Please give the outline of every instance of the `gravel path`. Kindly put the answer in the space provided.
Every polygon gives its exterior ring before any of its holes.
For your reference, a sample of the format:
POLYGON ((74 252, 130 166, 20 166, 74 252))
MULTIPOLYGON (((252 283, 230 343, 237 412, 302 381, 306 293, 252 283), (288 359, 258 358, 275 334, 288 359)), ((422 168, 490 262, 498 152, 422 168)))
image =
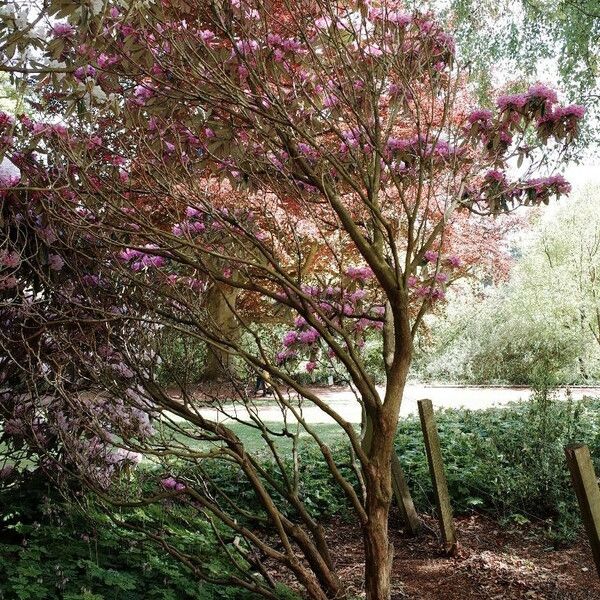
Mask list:
MULTIPOLYGON (((417 414, 417 399, 430 398, 435 408, 447 407, 456 408, 461 407, 477 410, 503 405, 515 401, 528 399, 532 391, 527 388, 458 386, 437 386, 417 384, 409 384, 406 389, 401 411, 401 416, 417 414)), ((360 405, 349 388, 313 388, 316 393, 349 422, 360 423, 361 419, 360 405)), ((259 398, 256 402, 256 408, 264 422, 282 422, 284 417, 281 410, 272 400, 259 398)), ((333 423, 332 419, 317 407, 309 404, 303 409, 304 418, 311 423, 333 423)), ((572 387, 571 391, 573 399, 579 399, 585 396, 600 396, 600 387, 572 387)), ((221 421, 227 420, 223 412, 212 409, 202 409, 202 414, 211 419, 221 421)), ((244 407, 230 405, 225 407, 228 413, 242 419, 248 414, 244 407)), ((562 398, 566 397, 566 389, 559 392, 562 398)), ((383 394, 384 388, 379 388, 379 392, 383 394)))

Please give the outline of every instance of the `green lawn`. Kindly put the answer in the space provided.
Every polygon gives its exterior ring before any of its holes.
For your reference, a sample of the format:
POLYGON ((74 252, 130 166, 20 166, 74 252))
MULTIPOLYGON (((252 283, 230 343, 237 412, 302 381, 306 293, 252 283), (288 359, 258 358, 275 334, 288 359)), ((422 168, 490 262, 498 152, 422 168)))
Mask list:
MULTIPOLYGON (((230 422, 226 425, 242 440, 248 452, 252 453, 268 448, 263 438, 260 430, 247 424, 230 422)), ((293 442, 291 436, 297 431, 295 426, 289 426, 289 435, 285 435, 283 431, 283 424, 279 422, 264 423, 268 429, 270 438, 274 440, 278 450, 285 452, 291 450, 293 442)), ((330 424, 318 423, 310 426, 325 443, 331 444, 344 439, 345 434, 337 424, 330 424)), ((177 441, 190 448, 205 450, 210 449, 215 443, 197 440, 193 436, 194 429, 190 429, 191 436, 189 437, 184 434, 170 432, 164 436, 177 441)), ((299 434, 300 439, 309 441, 312 437, 301 427, 299 434)))

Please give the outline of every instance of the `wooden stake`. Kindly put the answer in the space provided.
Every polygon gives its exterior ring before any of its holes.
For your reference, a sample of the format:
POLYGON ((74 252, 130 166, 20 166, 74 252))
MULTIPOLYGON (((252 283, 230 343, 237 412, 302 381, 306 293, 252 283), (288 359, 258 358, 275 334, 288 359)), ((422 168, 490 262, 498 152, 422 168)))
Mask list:
POLYGON ((600 576, 600 489, 593 465, 589 449, 585 444, 574 444, 565 447, 564 449, 573 484, 578 501, 582 517, 591 548, 598 575, 600 576))
POLYGON ((435 421, 432 402, 428 399, 418 400, 418 409, 423 432, 430 473, 436 500, 439 524, 446 552, 450 554, 456 550, 457 542, 446 478, 441 453, 439 437, 435 421))
POLYGON ((415 535, 421 530, 421 523, 414 505, 399 459, 394 451, 392 455, 392 465, 391 463, 393 493, 399 507, 406 530, 411 535, 415 535))

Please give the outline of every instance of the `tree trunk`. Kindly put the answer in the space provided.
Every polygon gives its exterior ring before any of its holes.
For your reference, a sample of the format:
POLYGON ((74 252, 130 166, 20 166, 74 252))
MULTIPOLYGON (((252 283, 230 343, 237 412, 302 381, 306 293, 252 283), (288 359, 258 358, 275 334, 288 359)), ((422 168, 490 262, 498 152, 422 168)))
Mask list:
POLYGON ((365 587, 367 600, 389 600, 391 596, 391 571, 393 556, 393 548, 388 539, 388 519, 389 505, 381 504, 380 506, 371 508, 369 520, 365 533, 365 587))
POLYGON ((387 369, 387 385, 383 403, 365 403, 366 423, 365 437, 371 442, 367 445, 363 445, 369 461, 364 470, 367 521, 363 526, 363 532, 365 556, 365 582, 366 600, 391 600, 391 578, 393 555, 393 547, 389 540, 388 530, 389 512, 393 495, 392 474, 392 456, 395 451, 394 442, 402 399, 410 365, 411 353, 412 348, 408 320, 398 321, 396 331, 398 341, 394 345, 395 351, 387 369))
MULTIPOLYGON (((240 291, 232 287, 215 284, 209 292, 206 308, 213 326, 219 337, 234 342, 238 342, 240 334, 238 322, 231 307, 234 307, 240 291)), ((208 345, 206 362, 202 374, 202 380, 207 381, 216 381, 224 378, 233 366, 230 354, 218 348, 208 345)))

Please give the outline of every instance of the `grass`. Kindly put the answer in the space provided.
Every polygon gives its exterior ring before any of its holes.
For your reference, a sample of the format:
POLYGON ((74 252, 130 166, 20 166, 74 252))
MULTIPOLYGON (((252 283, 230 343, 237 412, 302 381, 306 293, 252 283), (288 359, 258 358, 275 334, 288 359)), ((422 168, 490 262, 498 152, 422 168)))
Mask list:
MULTIPOLYGON (((311 441, 311 436, 301 427, 297 429, 295 425, 288 425, 288 431, 284 432, 284 424, 280 422, 268 422, 263 425, 267 428, 269 436, 273 441, 278 451, 285 453, 291 451, 293 444, 292 436, 297 433, 301 440, 311 441)), ((225 425, 238 436, 249 453, 255 453, 263 451, 268 451, 268 447, 263 437, 261 430, 247 423, 229 422, 225 425)), ((164 435, 168 441, 174 441, 190 449, 203 451, 218 446, 218 442, 205 441, 196 439, 194 435, 194 428, 190 427, 190 435, 170 431, 164 435)), ((346 435, 338 424, 316 423, 309 426, 321 440, 330 445, 345 439, 346 435)), ((356 429, 360 429, 357 424, 356 429)))

